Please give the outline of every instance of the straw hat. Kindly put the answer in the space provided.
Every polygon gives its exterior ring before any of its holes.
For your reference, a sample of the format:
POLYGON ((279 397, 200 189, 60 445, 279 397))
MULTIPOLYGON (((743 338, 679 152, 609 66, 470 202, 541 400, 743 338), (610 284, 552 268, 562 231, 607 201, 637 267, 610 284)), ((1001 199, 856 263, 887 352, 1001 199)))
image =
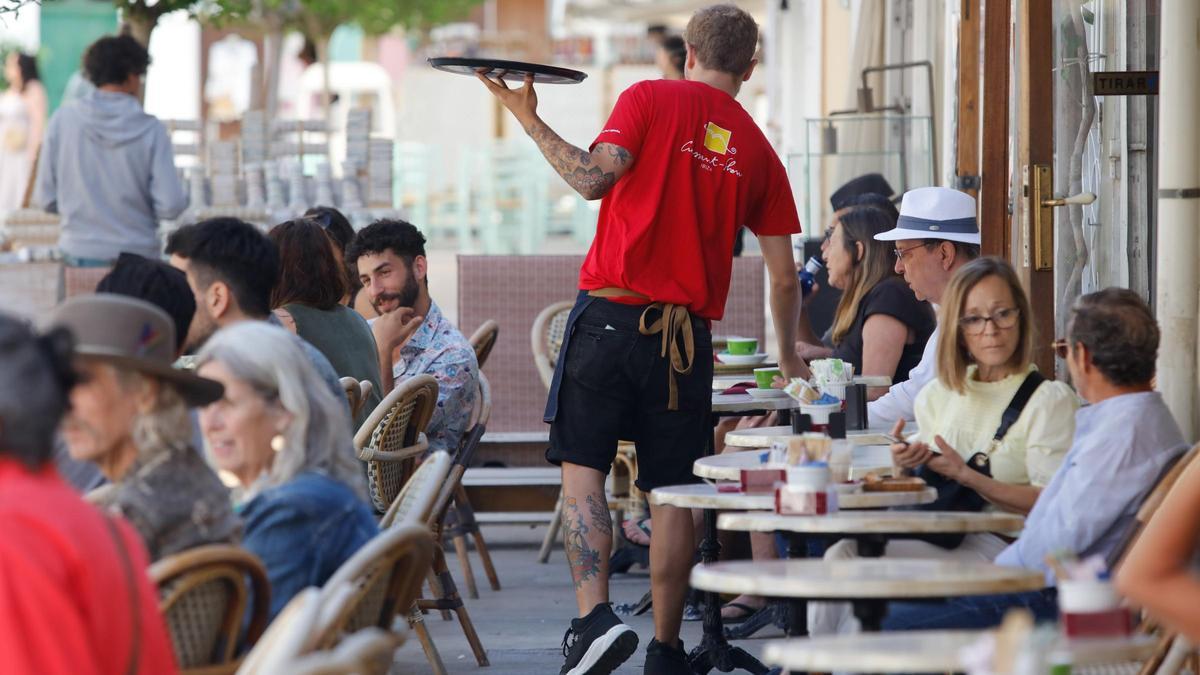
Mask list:
POLYGON ((147 302, 130 297, 111 294, 74 296, 53 309, 44 324, 48 327, 64 327, 72 332, 76 341, 74 353, 78 355, 99 358, 118 366, 131 369, 166 381, 175 387, 189 406, 204 406, 223 396, 223 387, 219 382, 172 367, 176 342, 174 323, 163 310, 147 302))
POLYGON ((899 219, 895 228, 875 235, 875 240, 886 241, 936 239, 979 245, 981 240, 976 214, 976 202, 970 195, 950 188, 940 187, 926 187, 910 190, 904 194, 901 202, 899 219))

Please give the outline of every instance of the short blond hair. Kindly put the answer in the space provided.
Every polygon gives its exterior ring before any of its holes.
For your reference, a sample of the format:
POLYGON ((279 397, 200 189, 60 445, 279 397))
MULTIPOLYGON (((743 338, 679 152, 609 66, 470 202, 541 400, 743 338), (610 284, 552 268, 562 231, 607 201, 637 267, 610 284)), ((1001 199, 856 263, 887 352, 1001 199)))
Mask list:
POLYGON ((1030 304, 1016 272, 1008 262, 996 257, 983 257, 966 263, 954 273, 945 291, 940 309, 939 324, 940 328, 937 349, 937 376, 940 384, 959 394, 964 393, 968 367, 975 362, 968 349, 960 324, 966 300, 971 290, 986 278, 995 276, 1007 283, 1018 312, 1018 344, 1008 363, 1017 371, 1025 370, 1033 360, 1034 330, 1030 304))
POLYGON ((757 50, 759 33, 758 25, 747 12, 731 4, 718 4, 699 9, 691 17, 685 30, 684 39, 698 60, 704 67, 739 77, 745 74, 750 68, 757 50))

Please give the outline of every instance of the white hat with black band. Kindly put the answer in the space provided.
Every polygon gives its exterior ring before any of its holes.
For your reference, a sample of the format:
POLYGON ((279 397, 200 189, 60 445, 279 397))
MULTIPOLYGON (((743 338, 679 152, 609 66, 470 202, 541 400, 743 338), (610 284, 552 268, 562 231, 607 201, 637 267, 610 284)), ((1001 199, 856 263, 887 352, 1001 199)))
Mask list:
POLYGON ((970 195, 950 188, 940 187, 924 187, 911 190, 903 194, 896 228, 875 235, 875 240, 886 241, 936 239, 980 245, 981 239, 976 213, 976 201, 970 195))

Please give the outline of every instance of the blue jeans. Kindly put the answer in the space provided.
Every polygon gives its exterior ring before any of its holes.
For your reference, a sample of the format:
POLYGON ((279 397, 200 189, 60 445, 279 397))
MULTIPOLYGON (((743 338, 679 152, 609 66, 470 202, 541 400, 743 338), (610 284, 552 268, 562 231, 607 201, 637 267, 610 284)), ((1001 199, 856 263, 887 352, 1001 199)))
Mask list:
POLYGON ((950 629, 983 629, 999 626, 1008 610, 1024 607, 1033 613, 1036 622, 1056 621, 1058 617, 1057 595, 1055 587, 1038 591, 993 595, 952 598, 940 604, 901 602, 890 603, 888 613, 882 624, 883 631, 950 629))

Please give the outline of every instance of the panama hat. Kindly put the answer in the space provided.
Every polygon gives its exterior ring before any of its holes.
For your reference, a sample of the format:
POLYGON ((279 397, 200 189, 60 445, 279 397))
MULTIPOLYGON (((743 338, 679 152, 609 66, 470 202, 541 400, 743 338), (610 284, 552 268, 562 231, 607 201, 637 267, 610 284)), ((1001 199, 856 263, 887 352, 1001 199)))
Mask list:
POLYGON ((875 235, 875 240, 886 241, 936 239, 980 245, 981 239, 976 214, 976 202, 970 195, 950 188, 940 187, 924 187, 907 191, 902 198, 899 218, 895 228, 875 235))
POLYGON ((62 327, 71 331, 76 341, 74 352, 77 356, 92 357, 160 379, 174 386, 189 406, 205 406, 224 395, 221 383, 172 367, 176 342, 173 320, 161 309, 147 302, 130 297, 111 294, 74 296, 54 308, 44 323, 48 327, 62 327))

